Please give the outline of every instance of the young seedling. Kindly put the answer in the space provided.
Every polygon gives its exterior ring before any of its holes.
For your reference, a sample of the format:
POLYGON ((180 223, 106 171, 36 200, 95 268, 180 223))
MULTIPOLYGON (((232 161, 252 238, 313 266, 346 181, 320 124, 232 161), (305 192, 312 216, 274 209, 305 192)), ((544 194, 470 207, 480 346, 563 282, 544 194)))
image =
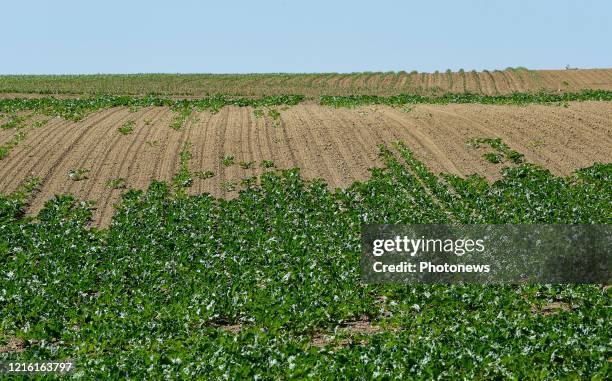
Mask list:
POLYGON ((78 168, 80 169, 73 169, 68 172, 68 176, 70 180, 77 181, 81 181, 87 179, 89 179, 88 178, 87 174, 91 171, 88 169, 78 168))
POLYGON ((250 169, 254 167, 255 165, 255 161, 247 161, 249 162, 243 161, 241 161, 240 160, 239 165, 242 169, 250 169))
POLYGON ((485 153, 483 156, 485 159, 491 163, 498 164, 496 163, 501 163, 503 159, 501 154, 497 153, 485 153))
POLYGON ((223 181, 220 183, 220 187, 223 191, 230 192, 236 190, 236 185, 234 182, 228 181, 223 181))
POLYGON ((248 177, 241 180, 240 183, 243 187, 248 187, 252 186, 256 184, 257 178, 256 176, 250 176, 252 177, 248 177))
POLYGON ((131 134, 133 131, 135 126, 135 122, 133 121, 128 121, 122 125, 118 130, 121 134, 126 135, 131 134))
POLYGON ((182 188, 190 187, 193 183, 193 179, 189 170, 189 162, 192 157, 191 149, 192 145, 191 143, 186 143, 183 149, 180 153, 180 167, 179 172, 174 175, 172 180, 175 187, 179 192, 183 192, 182 188))
POLYGON ((272 160, 263 160, 260 165, 263 168, 272 168, 276 166, 272 160))
POLYGON ((33 122, 32 124, 32 128, 39 128, 45 125, 49 120, 47 119, 43 120, 41 120, 33 122))
POLYGON ((6 142, 1 146, 0 147, 0 160, 4 159, 13 148, 14 148, 22 141, 26 138, 26 135, 24 131, 18 131, 13 138, 6 142))
POLYGON ((278 121, 279 120, 281 115, 279 111, 275 109, 270 109, 268 112, 268 116, 274 120, 274 121, 278 121))
POLYGON ((280 124, 280 117, 281 115, 279 111, 275 109, 272 109, 268 110, 268 116, 272 119, 273 123, 273 127, 278 127, 280 124))
POLYGON ((510 150, 505 153, 506 158, 516 164, 518 164, 522 163, 524 159, 524 155, 514 150, 510 150))
POLYGON ((0 129, 5 129, 20 128, 26 120, 27 118, 22 116, 12 115, 10 119, 5 123, 0 126, 0 129))
POLYGON ((193 111, 193 107, 182 107, 178 109, 177 108, 177 113, 170 125, 171 129, 177 130, 181 129, 189 116, 191 115, 193 111))
POLYGON ((211 170, 208 170, 204 171, 198 171, 194 172, 194 175, 200 179, 206 179, 214 177, 214 172, 210 171, 211 170))
POLYGON ((111 189, 125 189, 127 184, 126 179, 124 178, 118 178, 110 180, 109 180, 107 184, 111 189))
POLYGON ((221 157, 221 161, 224 166, 228 167, 234 164, 235 163, 235 159, 234 156, 230 155, 226 155, 226 156, 221 157))
POLYGON ((492 153, 487 153, 482 156, 491 163, 500 163, 504 161, 504 158, 516 164, 522 163, 524 159, 524 155, 515 150, 511 150, 500 138, 475 138, 468 141, 467 146, 473 148, 480 148, 482 143, 488 145, 496 151, 492 153))

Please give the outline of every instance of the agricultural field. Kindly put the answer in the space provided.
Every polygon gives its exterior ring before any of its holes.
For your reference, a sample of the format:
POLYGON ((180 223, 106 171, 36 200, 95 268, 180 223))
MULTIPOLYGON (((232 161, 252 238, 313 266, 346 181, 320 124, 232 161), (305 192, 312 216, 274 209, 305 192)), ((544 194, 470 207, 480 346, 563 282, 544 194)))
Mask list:
POLYGON ((502 70, 469 71, 424 73, 414 71, 349 73, 287 74, 155 74, 22 76, 0 75, 0 96, 14 96, 18 94, 57 94, 66 96, 98 93, 143 96, 151 93, 166 96, 199 97, 220 94, 239 96, 258 96, 300 94, 310 97, 325 95, 376 95, 387 96, 401 94, 435 95, 449 93, 459 94, 464 93, 490 95, 505 95, 517 92, 536 92, 544 90, 554 92, 573 92, 585 89, 612 90, 612 69, 552 70, 531 70, 523 67, 509 68, 502 70))
POLYGON ((0 234, 0 360, 75 360, 73 377, 89 379, 331 379, 609 379, 612 354, 609 284, 477 285, 367 285, 360 282, 361 228, 363 224, 535 224, 612 224, 612 70, 532 71, 520 68, 496 72, 319 74, 315 75, 179 75, 0 77, 0 234))
MULTIPOLYGON (((498 137, 525 156, 528 161, 542 165, 557 175, 567 176, 577 169, 608 160, 612 149, 612 102, 588 101, 563 105, 487 106, 480 104, 420 104, 398 107, 379 105, 334 108, 315 104, 306 104, 259 107, 229 105, 216 112, 194 110, 183 118, 180 113, 167 106, 151 106, 134 109, 126 106, 107 108, 92 113, 76 122, 57 117, 23 114, 26 124, 44 120, 44 126, 24 128, 28 135, 2 159, 0 192, 12 193, 28 178, 34 177, 42 179, 37 192, 30 200, 28 211, 36 214, 55 194, 71 193, 81 199, 96 201, 93 221, 96 226, 108 226, 125 187, 146 189, 151 180, 170 181, 181 168, 180 152, 189 150, 189 157, 184 163, 190 171, 201 174, 193 177, 187 193, 194 194, 208 192, 217 197, 231 198, 237 196, 243 179, 262 174, 270 168, 282 169, 299 168, 304 179, 323 178, 331 188, 344 187, 370 178, 369 168, 383 165, 377 155, 377 145, 402 140, 437 173, 444 172, 463 176, 478 173, 492 180, 498 179, 504 163, 493 164, 482 158, 482 150, 470 147, 469 140, 476 137, 498 137), (88 171, 80 178, 70 177, 69 172, 79 170, 88 171), (122 183, 121 187, 109 186, 116 179, 122 183)), ((15 128, 7 128, 0 137, 0 146, 15 137, 15 128)))

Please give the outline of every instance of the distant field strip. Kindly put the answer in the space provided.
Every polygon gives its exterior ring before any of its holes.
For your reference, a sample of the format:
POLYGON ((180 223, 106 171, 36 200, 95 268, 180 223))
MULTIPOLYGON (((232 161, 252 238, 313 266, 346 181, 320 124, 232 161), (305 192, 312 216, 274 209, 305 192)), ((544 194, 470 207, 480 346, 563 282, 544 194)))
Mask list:
MULTIPOLYGON (((152 95, 141 97, 98 94, 94 96, 84 96, 73 98, 66 98, 50 96, 18 97, 10 97, 0 98, 0 113, 11 115, 10 118, 15 118, 17 113, 34 110, 36 113, 51 116, 60 116, 66 119, 79 120, 91 112, 106 108, 125 106, 135 110, 141 107, 165 106, 177 111, 182 122, 192 110, 218 112, 223 106, 259 107, 290 106, 313 101, 302 95, 273 95, 258 97, 240 97, 224 95, 218 95, 189 99, 177 99, 152 95)), ((576 92, 555 93, 551 92, 523 93, 515 93, 503 95, 453 94, 432 95, 404 94, 388 96, 371 95, 319 96, 318 104, 337 107, 352 107, 362 105, 386 105, 397 106, 413 104, 484 104, 495 105, 560 104, 575 101, 612 101, 612 91, 587 89, 576 92)), ((181 127, 179 122, 175 127, 181 127)))
POLYGON ((612 69, 552 70, 531 70, 519 67, 500 70, 476 72, 472 71, 421 73, 414 71, 339 74, 335 73, 307 74, 141 74, 115 75, 60 75, 24 76, 6 75, 0 76, 0 93, 63 94, 93 94, 100 93, 130 95, 156 94, 170 96, 191 96, 198 97, 220 94, 240 96, 259 96, 289 94, 298 94, 311 97, 325 95, 375 95, 386 96, 400 94, 436 95, 450 93, 468 93, 484 95, 510 94, 516 92, 536 92, 540 91, 573 92, 585 89, 612 90, 612 69))

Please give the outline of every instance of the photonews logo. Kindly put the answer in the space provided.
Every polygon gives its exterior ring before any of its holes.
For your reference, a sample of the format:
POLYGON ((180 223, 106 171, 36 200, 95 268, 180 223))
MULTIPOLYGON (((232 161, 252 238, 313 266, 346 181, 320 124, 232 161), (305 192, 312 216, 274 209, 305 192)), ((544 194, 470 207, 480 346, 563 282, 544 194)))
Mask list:
POLYGON ((609 284, 611 264, 612 232, 610 225, 365 225, 362 230, 362 251, 361 266, 362 282, 369 283, 513 283, 600 283, 609 284))

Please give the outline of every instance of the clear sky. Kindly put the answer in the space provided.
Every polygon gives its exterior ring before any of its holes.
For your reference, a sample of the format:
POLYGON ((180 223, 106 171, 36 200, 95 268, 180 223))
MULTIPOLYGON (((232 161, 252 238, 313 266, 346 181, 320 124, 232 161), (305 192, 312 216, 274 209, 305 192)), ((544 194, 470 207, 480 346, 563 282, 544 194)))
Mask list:
POLYGON ((612 67, 612 1, 566 0, 372 1, 290 0, 256 1, 132 1, 128 0, 80 1, 7 1, 2 2, 0 22, 0 74, 123 73, 161 72, 176 73, 323 72, 381 71, 413 71, 502 69, 511 66, 524 66, 532 69, 574 67, 612 67))

